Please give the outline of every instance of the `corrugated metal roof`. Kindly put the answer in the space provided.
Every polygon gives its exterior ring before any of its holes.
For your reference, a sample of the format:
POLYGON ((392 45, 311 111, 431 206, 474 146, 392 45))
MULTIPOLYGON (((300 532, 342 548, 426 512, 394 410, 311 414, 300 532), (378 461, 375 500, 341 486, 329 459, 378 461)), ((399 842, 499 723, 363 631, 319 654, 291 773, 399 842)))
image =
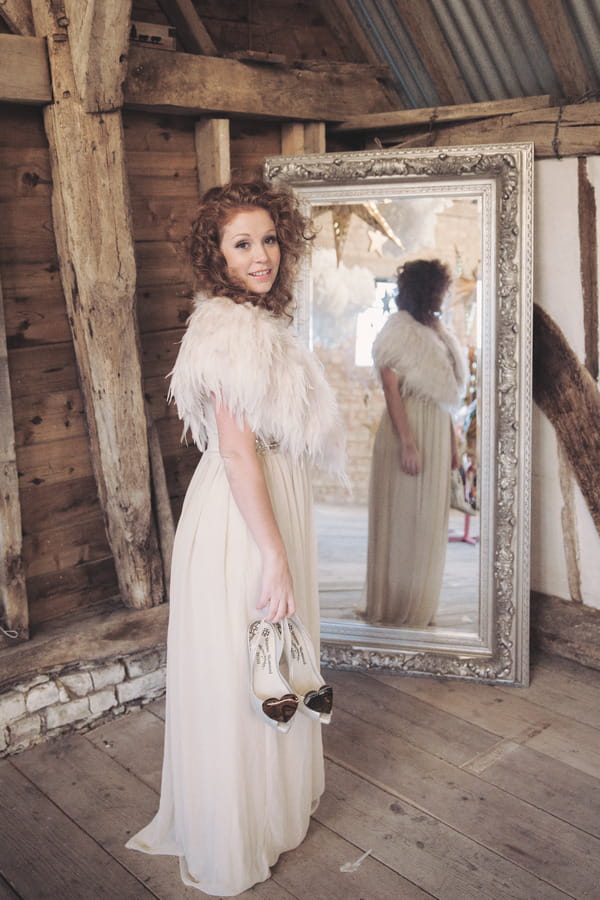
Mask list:
MULTIPOLYGON (((471 96, 475 102, 545 94, 561 97, 562 91, 551 61, 526 0, 429 0, 441 32, 471 96)), ((394 84, 406 106, 418 108, 439 105, 441 101, 435 84, 417 50, 396 3, 391 0, 349 0, 349 5, 379 57, 391 67, 394 84)), ((600 0, 564 0, 564 6, 583 60, 600 88, 600 0)))

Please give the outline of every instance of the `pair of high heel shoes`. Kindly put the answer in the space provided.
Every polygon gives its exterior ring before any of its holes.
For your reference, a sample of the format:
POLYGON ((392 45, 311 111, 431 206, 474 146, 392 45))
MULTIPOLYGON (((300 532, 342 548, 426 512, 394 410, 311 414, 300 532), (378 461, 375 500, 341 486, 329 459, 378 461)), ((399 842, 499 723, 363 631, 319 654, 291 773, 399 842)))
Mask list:
POLYGON ((250 623, 248 631, 248 641, 250 661, 250 694, 253 707, 266 718, 267 722, 281 732, 286 733, 290 729, 293 718, 299 708, 308 716, 326 725, 331 721, 333 690, 323 680, 316 662, 314 648, 308 633, 296 615, 275 623, 260 618, 250 623))

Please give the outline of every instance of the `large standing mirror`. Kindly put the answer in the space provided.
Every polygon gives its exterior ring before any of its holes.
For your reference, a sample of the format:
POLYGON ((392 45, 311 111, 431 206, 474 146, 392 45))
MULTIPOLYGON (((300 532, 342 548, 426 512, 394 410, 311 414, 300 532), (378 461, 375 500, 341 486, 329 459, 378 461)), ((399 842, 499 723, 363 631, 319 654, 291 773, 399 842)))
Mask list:
POLYGON ((292 185, 319 232, 300 281, 297 326, 323 364, 338 398, 347 434, 350 493, 335 481, 317 477, 315 495, 320 564, 322 660, 329 665, 387 669, 522 684, 528 680, 530 386, 533 151, 530 143, 457 148, 371 151, 266 159, 265 177, 292 185), (436 552, 424 566, 417 558, 424 544, 433 540, 427 530, 414 542, 409 561, 400 543, 407 527, 422 534, 409 500, 395 504, 382 555, 379 503, 388 502, 381 481, 384 463, 375 438, 387 405, 372 359, 372 343, 396 309, 397 269, 410 261, 436 259, 447 265, 452 278, 439 315, 444 328, 453 333, 466 376, 458 403, 446 412, 455 434, 459 477, 443 498, 420 504, 436 521, 436 552), (373 578, 383 565, 427 583, 426 611, 405 613, 383 596, 396 577, 373 578), (379 489, 370 488, 371 469, 378 472, 379 489), (379 599, 389 603, 383 622, 379 599))

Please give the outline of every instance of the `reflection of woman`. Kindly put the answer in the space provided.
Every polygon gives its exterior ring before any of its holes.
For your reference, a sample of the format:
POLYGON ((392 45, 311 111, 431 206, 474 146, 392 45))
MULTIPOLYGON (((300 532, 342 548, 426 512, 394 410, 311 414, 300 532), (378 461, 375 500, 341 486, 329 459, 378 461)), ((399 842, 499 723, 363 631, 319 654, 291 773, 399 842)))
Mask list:
POLYGON ((310 643, 302 637, 299 621, 286 619, 296 610, 317 645, 319 636, 316 556, 310 476, 311 459, 339 471, 343 455, 335 403, 320 366, 288 326, 295 262, 307 246, 307 225, 290 194, 258 184, 235 184, 210 190, 203 199, 192 238, 192 262, 203 292, 198 297, 172 373, 171 391, 186 427, 204 452, 187 492, 174 544, 168 643, 166 729, 160 807, 153 821, 128 842, 131 849, 179 856, 182 881, 211 895, 232 896, 267 878, 279 855, 301 843, 324 785, 318 694, 312 698, 295 680, 300 650, 310 656, 310 643), (289 651, 287 676, 295 694, 277 676, 276 634, 296 639, 295 666, 289 651), (266 683, 266 702, 250 705, 255 679, 266 683), (251 636, 251 678, 248 663, 248 632, 251 636), (292 734, 285 734, 293 712, 292 734), (265 616, 257 630, 251 622, 265 616), (302 694, 309 712, 297 700, 302 694))
POLYGON ((398 272, 397 312, 391 315, 374 342, 373 357, 385 394, 386 408, 375 438, 370 479, 366 619, 375 624, 425 626, 431 623, 438 604, 446 552, 451 468, 458 465, 456 443, 450 410, 460 402, 464 379, 464 369, 459 345, 439 319, 441 304, 450 282, 449 270, 437 260, 417 260, 405 264, 398 272))

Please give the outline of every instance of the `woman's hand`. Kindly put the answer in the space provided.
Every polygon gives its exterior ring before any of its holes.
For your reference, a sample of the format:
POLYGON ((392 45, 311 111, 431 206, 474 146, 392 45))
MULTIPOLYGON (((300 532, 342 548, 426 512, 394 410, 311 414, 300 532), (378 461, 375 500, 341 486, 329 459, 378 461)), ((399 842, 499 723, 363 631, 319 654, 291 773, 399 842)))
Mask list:
POLYGON ((266 620, 272 622, 278 622, 285 617, 294 615, 296 610, 294 598, 292 581, 285 555, 277 554, 263 559, 262 579, 260 596, 257 605, 257 609, 267 608, 265 615, 266 620))
POLYGON ((400 457, 400 463, 402 471, 409 475, 418 475, 421 471, 421 461, 419 452, 414 442, 411 440, 401 444, 400 457))

